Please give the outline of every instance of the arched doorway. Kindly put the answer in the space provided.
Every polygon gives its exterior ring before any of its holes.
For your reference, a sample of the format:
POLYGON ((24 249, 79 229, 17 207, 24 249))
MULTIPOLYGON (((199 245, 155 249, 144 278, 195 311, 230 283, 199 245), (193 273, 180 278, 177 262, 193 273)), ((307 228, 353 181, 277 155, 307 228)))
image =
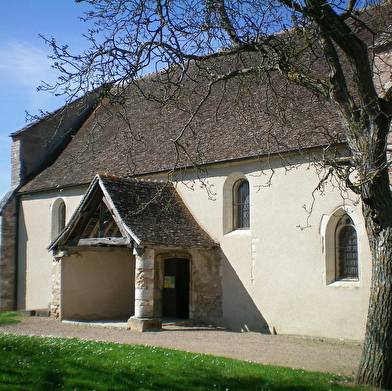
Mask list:
POLYGON ((163 317, 170 317, 184 319, 189 318, 189 297, 190 263, 189 259, 183 258, 169 258, 164 260, 164 271, 163 292, 162 296, 163 300, 163 317))

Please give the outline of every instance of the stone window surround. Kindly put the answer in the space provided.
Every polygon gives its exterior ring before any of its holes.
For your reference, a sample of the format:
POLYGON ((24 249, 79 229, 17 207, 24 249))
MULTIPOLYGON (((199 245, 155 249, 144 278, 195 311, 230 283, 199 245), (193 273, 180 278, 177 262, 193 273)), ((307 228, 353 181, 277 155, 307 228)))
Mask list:
POLYGON ((347 205, 337 207, 330 215, 323 215, 320 226, 320 233, 322 237, 322 248, 325 258, 324 281, 325 285, 337 288, 346 288, 357 287, 361 285, 361 262, 360 239, 363 235, 366 235, 361 217, 354 212, 353 208, 347 205), (357 233, 358 247, 358 279, 336 280, 336 226, 340 219, 340 218, 346 214, 349 216, 352 221, 357 233))
MULTIPOLYGON (((251 188, 251 184, 247 177, 243 173, 239 172, 232 172, 226 179, 223 186, 223 211, 222 215, 223 223, 223 234, 227 234, 234 231, 237 231, 235 227, 234 210, 233 206, 234 202, 233 196, 236 184, 237 184, 241 181, 247 181, 249 184, 249 191, 251 188)), ((251 209, 252 201, 252 195, 250 190, 249 192, 249 204, 251 209)), ((248 231, 251 227, 247 228, 239 229, 238 232, 244 231, 248 231)))

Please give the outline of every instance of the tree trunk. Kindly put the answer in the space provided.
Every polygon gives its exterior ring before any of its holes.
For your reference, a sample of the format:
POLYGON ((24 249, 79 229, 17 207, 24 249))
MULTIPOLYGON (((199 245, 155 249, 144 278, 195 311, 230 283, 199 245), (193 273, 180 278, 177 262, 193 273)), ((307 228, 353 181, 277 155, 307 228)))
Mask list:
POLYGON ((384 389, 392 389, 392 195, 390 185, 390 175, 386 150, 387 138, 390 126, 389 118, 383 111, 381 105, 373 104, 364 109, 358 111, 358 118, 351 117, 339 106, 342 122, 347 138, 348 144, 358 176, 358 183, 352 187, 361 196, 364 219, 372 257, 372 275, 364 347, 356 381, 360 384, 365 384, 384 389))
POLYGON ((358 384, 365 384, 386 389, 392 389, 392 260, 392 229, 391 225, 392 215, 392 203, 387 169, 378 174, 374 180, 369 185, 365 185, 367 195, 364 199, 363 210, 372 256, 372 279, 367 323, 366 328, 365 342, 357 378, 358 384))

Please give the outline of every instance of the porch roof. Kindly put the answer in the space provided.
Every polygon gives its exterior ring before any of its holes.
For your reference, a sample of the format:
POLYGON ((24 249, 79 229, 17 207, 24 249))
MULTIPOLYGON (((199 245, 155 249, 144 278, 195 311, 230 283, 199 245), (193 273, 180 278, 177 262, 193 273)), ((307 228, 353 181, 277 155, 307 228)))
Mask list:
POLYGON ((188 247, 206 247, 215 246, 216 244, 194 219, 172 184, 168 182, 152 182, 104 176, 96 176, 74 214, 63 231, 47 249, 77 246, 118 245, 131 247, 136 246, 154 245, 188 247), (101 225, 105 226, 101 229, 97 229, 101 225))

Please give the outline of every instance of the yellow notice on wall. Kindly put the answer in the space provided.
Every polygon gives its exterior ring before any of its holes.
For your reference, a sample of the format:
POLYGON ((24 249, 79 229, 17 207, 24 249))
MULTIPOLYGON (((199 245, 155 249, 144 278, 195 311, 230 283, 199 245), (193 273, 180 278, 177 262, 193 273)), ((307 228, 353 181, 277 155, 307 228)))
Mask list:
POLYGON ((175 276, 164 276, 164 288, 175 288, 175 276))

